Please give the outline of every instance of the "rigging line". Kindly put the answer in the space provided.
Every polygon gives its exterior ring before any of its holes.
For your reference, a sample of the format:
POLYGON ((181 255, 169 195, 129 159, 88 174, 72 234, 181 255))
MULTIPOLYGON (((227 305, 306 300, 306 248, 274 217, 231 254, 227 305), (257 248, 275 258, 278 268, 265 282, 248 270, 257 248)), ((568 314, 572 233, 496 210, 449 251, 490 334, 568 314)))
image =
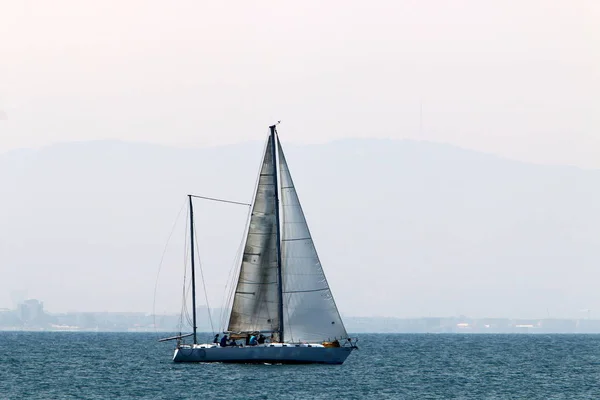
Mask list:
MULTIPOLYGON (((189 311, 189 306, 186 301, 186 320, 190 327, 192 327, 194 326, 192 317, 189 311)), ((191 289, 191 278, 189 283, 188 281, 186 296, 187 297, 191 296, 190 295, 191 289)))
POLYGON ((193 327, 194 325, 192 318, 190 314, 188 301, 186 300, 190 298, 190 294, 192 287, 192 277, 190 276, 188 281, 187 273, 188 269, 188 249, 189 243, 187 239, 189 230, 188 231, 189 223, 189 208, 188 213, 186 217, 186 234, 185 238, 184 255, 184 267, 185 271, 184 276, 184 288, 183 286, 184 294, 183 301, 184 311, 184 315, 188 326, 193 327))
MULTIPOLYGON (((187 242, 184 237, 184 246, 183 279, 182 293, 181 306, 179 319, 180 333, 183 329, 183 325, 184 315, 186 311, 186 298, 185 294, 187 274, 186 276, 187 269, 187 265, 186 267, 187 262, 186 258, 187 248, 187 242)), ((186 218, 186 222, 185 233, 186 231, 185 237, 187 237, 187 215, 186 218)))
POLYGON ((189 311, 189 307, 186 300, 189 296, 191 291, 191 278, 189 282, 184 282, 184 300, 182 303, 182 314, 181 318, 185 317, 188 326, 193 327, 193 322, 189 311))
MULTIPOLYGON (((187 281, 187 270, 188 260, 187 256, 188 242, 189 241, 185 240, 184 249, 184 257, 183 255, 184 263, 184 267, 182 295, 182 307, 180 317, 180 323, 182 327, 184 316, 189 326, 193 326, 193 322, 191 320, 187 303, 186 298, 187 300, 191 287, 191 278, 189 284, 187 281)), ((189 223, 189 218, 187 218, 189 215, 189 209, 186 215, 186 221, 185 231, 186 233, 185 238, 187 238, 189 223)))
MULTIPOLYGON (((195 239, 196 249, 197 254, 198 258, 198 264, 200 272, 203 287, 207 309, 208 313, 209 321, 211 325, 212 334, 214 335, 215 333, 214 327, 212 319, 211 310, 209 303, 203 271, 202 264, 199 252, 199 248, 197 236, 196 234, 194 238, 195 239)), ((195 223, 193 223, 192 229, 195 229, 195 223)))
POLYGON ((226 203, 231 204, 242 205, 246 206, 250 206, 253 204, 248 203, 233 201, 222 199, 210 197, 195 195, 190 195, 191 197, 196 198, 213 201, 226 203))
MULTIPOLYGON (((187 256, 188 242, 189 241, 185 240, 184 249, 184 253, 183 260, 184 258, 183 269, 184 267, 182 294, 182 307, 180 317, 180 322, 182 328, 183 326, 184 316, 188 326, 193 326, 189 312, 187 301, 191 287, 191 277, 188 283, 187 272, 188 261, 187 256)), ((186 227, 185 231, 186 233, 185 238, 187 238, 188 228, 188 223, 189 209, 186 218, 186 227)))
MULTIPOLYGON (((183 323, 184 315, 186 311, 186 294, 185 296, 186 282, 187 260, 186 256, 187 252, 187 240, 184 240, 184 251, 183 276, 182 297, 181 306, 179 320, 179 327, 180 333, 183 329, 183 323)), ((187 237, 187 214, 186 216, 185 237, 187 237)))
POLYGON ((221 330, 225 330, 226 318, 226 312, 229 308, 233 291, 236 290, 232 282, 231 287, 228 295, 228 288, 230 283, 233 279, 234 274, 237 269, 237 263, 239 259, 244 245, 244 241, 245 235, 243 235, 237 250, 236 255, 230 268, 228 276, 224 290, 221 302, 221 310, 219 322, 220 324, 220 328, 224 328, 221 330))
POLYGON ((155 331, 158 334, 156 330, 156 313, 155 309, 156 303, 156 296, 160 273, 162 268, 164 259, 172 236, 179 221, 180 216, 185 206, 185 202, 184 202, 178 213, 169 235, 166 243, 160 260, 159 267, 157 272, 155 284, 154 288, 153 301, 153 323, 155 331))

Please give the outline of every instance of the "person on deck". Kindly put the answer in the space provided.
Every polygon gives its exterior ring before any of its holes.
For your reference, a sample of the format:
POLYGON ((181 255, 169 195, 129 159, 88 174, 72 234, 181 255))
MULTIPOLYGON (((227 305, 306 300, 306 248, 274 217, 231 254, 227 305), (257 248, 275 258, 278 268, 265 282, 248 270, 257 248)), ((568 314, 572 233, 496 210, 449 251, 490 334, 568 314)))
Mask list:
POLYGON ((255 335, 250 336, 249 345, 253 346, 256 345, 257 345, 257 339, 255 335))
POLYGON ((219 344, 219 334, 216 334, 213 340, 213 344, 219 344))
POLYGON ((225 335, 221 338, 220 345, 222 347, 227 347, 228 345, 228 339, 227 335, 225 335))
POLYGON ((258 341, 258 344, 264 344, 266 339, 266 337, 264 335, 260 334, 257 341, 258 341))

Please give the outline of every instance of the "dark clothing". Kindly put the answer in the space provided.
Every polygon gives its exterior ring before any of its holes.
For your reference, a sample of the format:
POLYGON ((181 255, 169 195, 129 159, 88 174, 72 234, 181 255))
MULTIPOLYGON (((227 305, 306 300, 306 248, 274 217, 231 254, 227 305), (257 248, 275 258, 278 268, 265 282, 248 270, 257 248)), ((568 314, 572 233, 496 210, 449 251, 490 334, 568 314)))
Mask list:
POLYGON ((258 339, 258 344, 264 344, 265 342, 265 338, 266 340, 265 336, 261 335, 260 335, 258 339))
POLYGON ((217 335, 219 334, 215 335, 213 342, 215 344, 219 344, 219 335, 217 335))
POLYGON ((227 345, 227 340, 228 340, 227 336, 223 336, 221 339, 220 344, 221 347, 227 347, 228 343, 227 345))

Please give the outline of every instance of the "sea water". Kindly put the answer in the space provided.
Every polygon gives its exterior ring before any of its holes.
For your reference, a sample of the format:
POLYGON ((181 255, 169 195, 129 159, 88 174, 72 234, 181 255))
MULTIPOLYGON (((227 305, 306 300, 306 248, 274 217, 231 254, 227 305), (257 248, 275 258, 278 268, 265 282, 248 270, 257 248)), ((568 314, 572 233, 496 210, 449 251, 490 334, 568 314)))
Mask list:
MULTIPOLYGON (((178 364, 171 362, 174 342, 157 343, 157 333, 5 332, 0 332, 0 399, 424 399, 600 399, 600 335, 370 334, 359 335, 359 350, 352 353, 343 365, 254 365, 232 364, 178 364)), ((201 334, 202 340, 210 341, 212 334, 201 334)))

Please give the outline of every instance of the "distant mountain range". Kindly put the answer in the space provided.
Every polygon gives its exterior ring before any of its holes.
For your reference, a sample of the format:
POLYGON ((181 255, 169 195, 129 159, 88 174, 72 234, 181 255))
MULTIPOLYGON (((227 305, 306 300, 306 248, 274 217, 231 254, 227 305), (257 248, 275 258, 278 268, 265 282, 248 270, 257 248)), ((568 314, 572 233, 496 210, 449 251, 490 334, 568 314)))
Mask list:
MULTIPOLYGON (((351 139, 321 145, 289 146, 282 140, 293 177, 326 273, 340 309, 348 315, 411 317, 453 316, 529 318, 554 317, 578 318, 600 309, 600 172, 567 167, 533 165, 430 142, 351 139)), ((114 141, 61 143, 37 150, 21 150, 0 154, 0 295, 0 306, 9 307, 11 290, 26 289, 29 296, 44 299, 48 311, 152 311, 158 267, 174 223, 178 221, 163 261, 157 287, 156 312, 172 312, 180 309, 184 266, 185 195, 191 193, 250 202, 263 144, 255 142, 211 148, 178 148, 114 141)), ((196 225, 210 304, 218 307, 222 302, 226 282, 241 240, 248 208, 198 200, 196 225)))

